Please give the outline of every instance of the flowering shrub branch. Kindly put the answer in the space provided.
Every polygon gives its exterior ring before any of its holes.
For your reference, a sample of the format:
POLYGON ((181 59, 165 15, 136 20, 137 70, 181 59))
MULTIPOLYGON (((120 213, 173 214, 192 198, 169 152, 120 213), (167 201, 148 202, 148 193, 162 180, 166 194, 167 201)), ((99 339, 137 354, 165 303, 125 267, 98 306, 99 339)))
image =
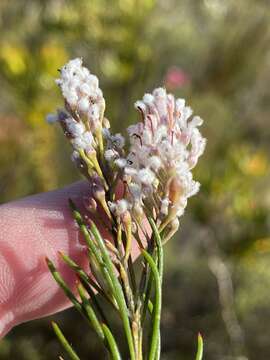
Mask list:
MULTIPOLYGON (((81 268, 65 254, 61 254, 64 261, 78 276, 77 293, 72 292, 48 258, 48 266, 55 279, 77 309, 90 324, 103 343, 112 359, 121 359, 121 350, 95 293, 99 293, 119 315, 122 323, 131 360, 160 360, 161 339, 160 334, 160 319, 162 304, 163 244, 171 238, 179 227, 179 218, 183 215, 188 199, 199 191, 199 183, 193 179, 192 170, 203 152, 206 142, 198 128, 202 123, 201 117, 195 116, 190 120, 192 112, 183 99, 176 99, 163 88, 156 89, 150 94, 145 94, 142 100, 134 104, 140 115, 140 122, 129 127, 127 140, 120 134, 111 133, 109 120, 104 116, 105 102, 97 77, 91 74, 87 68, 83 67, 81 59, 73 59, 60 70, 60 78, 56 80, 64 98, 65 108, 47 116, 48 122, 60 124, 73 149, 72 160, 90 183, 92 197, 83 199, 85 210, 84 214, 80 213, 75 204, 70 199, 70 206, 75 220, 84 238, 89 258, 89 267, 87 271, 81 268), (131 256, 131 248, 134 240, 142 254, 140 277, 136 276, 131 256), (95 224, 101 222, 110 235, 110 239, 103 238, 95 224), (147 344, 147 330, 150 326, 150 336, 147 344)), ((79 359, 56 324, 52 324, 56 334, 72 359, 79 359)), ((202 340, 199 335, 197 359, 202 359, 202 340)))

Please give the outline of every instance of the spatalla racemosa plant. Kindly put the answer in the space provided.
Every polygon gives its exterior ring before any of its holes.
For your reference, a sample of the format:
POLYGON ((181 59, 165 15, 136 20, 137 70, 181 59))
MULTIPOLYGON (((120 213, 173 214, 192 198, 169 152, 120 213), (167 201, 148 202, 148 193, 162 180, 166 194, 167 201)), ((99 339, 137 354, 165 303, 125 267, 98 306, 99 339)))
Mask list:
MULTIPOLYGON (((82 59, 78 58, 68 62, 60 71, 60 78, 55 81, 60 88, 64 99, 64 108, 46 118, 49 123, 59 123, 63 130, 73 149, 72 160, 88 181, 92 196, 83 199, 84 209, 82 214, 70 198, 71 210, 78 225, 78 229, 83 235, 89 258, 89 269, 82 269, 74 261, 62 253, 62 258, 76 273, 79 279, 76 293, 71 291, 49 258, 48 265, 55 279, 80 313, 86 318, 103 343, 111 359, 152 360, 160 359, 161 340, 160 331, 160 318, 162 302, 163 246, 175 233, 179 227, 179 218, 183 215, 188 199, 199 191, 199 183, 193 179, 192 171, 204 150, 206 142, 198 128, 203 122, 199 116, 192 117, 192 112, 183 99, 176 99, 163 88, 158 88, 135 103, 135 107, 139 115, 139 122, 127 128, 127 137, 111 133, 109 120, 105 116, 105 100, 97 77, 82 65, 82 59), (124 331, 127 349, 120 349, 117 338, 99 302, 99 297, 103 297, 119 315, 124 331), (94 218, 100 218, 110 235, 107 239, 102 237, 95 223, 94 218), (134 247, 138 248, 141 254, 135 275, 131 252, 134 247)), ((57 324, 53 323, 54 330, 72 360, 80 358, 65 338, 57 324)), ((202 340, 199 334, 198 343, 197 360, 202 358, 202 340)))

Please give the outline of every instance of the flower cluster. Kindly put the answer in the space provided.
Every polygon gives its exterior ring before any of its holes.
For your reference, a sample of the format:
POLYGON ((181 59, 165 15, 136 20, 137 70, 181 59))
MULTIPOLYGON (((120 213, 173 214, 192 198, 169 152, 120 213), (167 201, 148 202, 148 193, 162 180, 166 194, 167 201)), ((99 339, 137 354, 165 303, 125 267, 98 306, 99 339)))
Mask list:
POLYGON ((48 122, 59 120, 74 149, 72 157, 82 168, 87 170, 87 176, 99 176, 103 182, 105 191, 114 188, 119 182, 124 184, 124 191, 121 198, 116 200, 111 190, 107 203, 106 213, 110 212, 119 219, 128 212, 138 223, 146 213, 154 217, 162 230, 167 227, 170 235, 178 229, 178 218, 182 215, 187 204, 187 199, 199 191, 199 183, 194 180, 191 171, 204 151, 206 141, 202 136, 198 128, 203 122, 201 118, 197 116, 191 118, 192 112, 183 99, 176 99, 163 88, 156 88, 152 94, 145 94, 142 100, 135 103, 135 107, 140 113, 141 121, 127 129, 129 141, 129 150, 125 153, 125 138, 120 134, 110 134, 108 120, 104 118, 105 102, 96 77, 83 67, 81 58, 69 61, 60 71, 61 77, 56 82, 60 86, 65 102, 65 110, 60 110, 57 115, 48 115, 48 122))
POLYGON ((105 102, 102 91, 99 87, 99 82, 97 77, 91 74, 87 68, 82 66, 82 59, 79 58, 69 61, 60 71, 61 77, 55 81, 61 89, 64 98, 69 108, 80 115, 85 116, 89 123, 91 131, 92 130, 99 126, 102 119, 105 107, 105 102))
POLYGON ((60 88, 65 101, 65 109, 58 110, 58 114, 49 114, 47 117, 47 122, 52 123, 59 120, 65 134, 69 139, 73 147, 72 159, 80 168, 87 169, 86 174, 92 176, 96 173, 101 176, 101 170, 97 158, 97 152, 103 152, 103 142, 102 129, 106 120, 104 118, 105 102, 102 91, 99 87, 99 82, 97 77, 91 74, 89 70, 82 65, 82 59, 78 58, 70 61, 60 69, 60 78, 55 81, 60 88))
POLYGON ((154 90, 152 94, 145 94, 142 101, 136 101, 135 108, 141 113, 142 121, 128 128, 130 147, 128 156, 124 159, 117 159, 118 166, 122 167, 124 180, 127 187, 126 195, 127 205, 136 215, 142 216, 146 207, 149 212, 154 212, 164 226, 172 222, 172 226, 177 227, 177 217, 182 215, 187 204, 187 199, 199 191, 199 183, 193 180, 191 171, 204 151, 206 141, 202 136, 198 128, 203 122, 201 118, 196 116, 189 120, 192 114, 192 110, 186 106, 183 99, 175 99, 172 94, 167 94, 165 89, 159 88, 154 90))

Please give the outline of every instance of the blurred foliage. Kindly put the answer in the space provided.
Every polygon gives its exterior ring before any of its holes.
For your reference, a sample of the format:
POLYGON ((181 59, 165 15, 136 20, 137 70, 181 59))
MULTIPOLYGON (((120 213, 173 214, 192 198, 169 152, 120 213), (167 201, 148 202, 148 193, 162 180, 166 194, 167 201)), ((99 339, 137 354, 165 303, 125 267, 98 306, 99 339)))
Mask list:
MULTIPOLYGON (((179 69, 189 80, 172 89, 177 96, 185 97, 193 109, 205 119, 203 133, 208 139, 207 150, 195 174, 202 184, 200 195, 190 201, 178 239, 169 244, 167 250, 167 269, 164 292, 163 335, 163 359, 191 359, 196 346, 196 332, 201 331, 205 339, 207 360, 240 359, 235 353, 223 319, 216 280, 208 268, 209 258, 213 247, 217 247, 220 255, 230 270, 235 291, 234 296, 235 310, 245 337, 243 351, 248 359, 268 359, 270 347, 269 309, 270 269, 270 238, 269 234, 270 180, 269 166, 270 130, 269 124, 270 106, 269 84, 270 80, 270 13, 268 0, 50 0, 0 0, 0 202, 41 191, 46 191, 69 183, 77 179, 78 175, 69 159, 69 150, 60 131, 47 125, 44 121, 45 114, 61 104, 60 94, 54 83, 58 68, 69 58, 81 55, 92 72, 98 75, 107 101, 107 115, 112 121, 116 132, 137 118, 132 103, 144 93, 161 84, 167 84, 166 75, 170 68, 179 69)), ((0 359, 41 360, 56 358, 60 350, 46 319, 17 327, 0 345, 0 359)), ((71 310, 57 316, 66 332, 85 357, 102 356, 93 335, 85 336, 80 319, 71 310)))

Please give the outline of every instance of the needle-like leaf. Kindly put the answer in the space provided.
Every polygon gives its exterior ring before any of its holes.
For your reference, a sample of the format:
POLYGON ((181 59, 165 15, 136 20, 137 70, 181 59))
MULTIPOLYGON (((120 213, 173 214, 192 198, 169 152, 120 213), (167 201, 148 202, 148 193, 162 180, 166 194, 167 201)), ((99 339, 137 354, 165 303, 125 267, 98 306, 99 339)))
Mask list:
POLYGON ((198 335, 198 341, 197 350, 196 359, 194 360, 202 360, 203 358, 203 339, 200 333, 198 335))
POLYGON ((52 326, 56 335, 58 338, 60 342, 68 354, 71 360, 80 360, 79 356, 76 353, 73 349, 72 347, 67 340, 57 324, 54 322, 52 322, 52 326))
POLYGON ((143 249, 142 248, 142 253, 150 267, 152 272, 155 286, 155 297, 153 313, 152 319, 153 319, 152 327, 152 331, 150 343, 149 360, 155 360, 158 347, 159 337, 160 320, 161 310, 161 284, 158 269, 155 262, 152 257, 152 256, 147 253, 148 252, 143 249))
POLYGON ((112 360, 121 360, 121 358, 118 347, 115 341, 114 337, 111 332, 109 328, 104 324, 102 324, 103 331, 107 341, 107 345, 110 350, 110 353, 112 360))
POLYGON ((104 242, 97 228, 93 222, 90 229, 98 245, 103 257, 103 259, 112 281, 114 291, 114 295, 119 307, 119 312, 122 319, 123 324, 128 344, 130 353, 131 360, 135 360, 135 352, 132 334, 129 321, 129 312, 125 300, 124 294, 120 283, 115 273, 115 270, 104 242))

